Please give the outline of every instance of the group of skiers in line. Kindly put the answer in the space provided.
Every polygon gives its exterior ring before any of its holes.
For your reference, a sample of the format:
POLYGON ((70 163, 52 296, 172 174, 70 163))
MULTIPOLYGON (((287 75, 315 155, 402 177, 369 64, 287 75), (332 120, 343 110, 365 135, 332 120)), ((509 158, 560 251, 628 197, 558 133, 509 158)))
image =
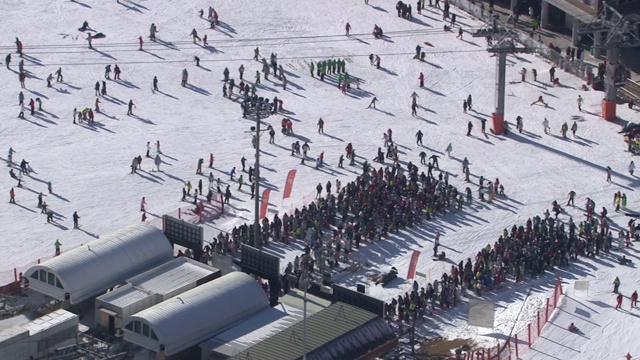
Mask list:
MULTIPOLYGON (((350 81, 348 73, 346 71, 346 59, 330 59, 326 60, 318 61, 316 62, 310 61, 308 67, 309 65, 310 75, 313 77, 317 76, 323 82, 325 75, 330 74, 337 75, 338 80, 342 80, 342 73, 345 77, 345 85, 346 83, 349 89, 351 81, 350 81)), ((342 81, 338 81, 338 87, 342 87, 341 86, 342 81)), ((358 83, 358 89, 359 87, 359 81, 358 83)))
MULTIPOLYGON (((451 271, 443 273, 441 278, 420 289, 418 283, 414 282, 412 291, 386 304, 385 313, 388 320, 397 316, 397 321, 408 323, 413 320, 423 320, 426 313, 434 310, 437 302, 443 308, 453 307, 465 289, 473 290, 478 296, 482 292, 499 286, 511 276, 515 282, 523 281, 527 275, 534 279, 555 268, 568 266, 580 257, 594 257, 603 251, 608 253, 612 247, 613 236, 606 223, 606 215, 599 220, 592 216, 576 225, 571 217, 566 223, 554 216, 553 218, 547 209, 543 215, 527 219, 526 224, 518 226, 514 225, 509 232, 506 228, 494 244, 482 248, 475 257, 451 266, 451 271)), ((636 224, 632 219, 628 225, 627 237, 636 238, 636 224)), ((614 293, 619 293, 620 279, 614 281, 614 293)), ((637 291, 631 295, 632 307, 636 307, 637 291)), ((629 260, 622 256, 619 261, 620 264, 629 264, 629 260)), ((622 296, 618 295, 616 309, 621 307, 622 296)), ((592 200, 587 199, 588 208, 596 207, 592 200)), ((619 238, 624 239, 624 230, 620 230, 619 238)), ((575 196, 573 192, 571 199, 575 196)))
POLYGON ((256 246, 266 246, 272 241, 288 243, 296 239, 304 241, 307 246, 304 254, 312 259, 308 262, 311 272, 315 268, 321 269, 338 265, 354 247, 358 248, 362 241, 376 241, 387 237, 389 232, 396 232, 403 228, 412 226, 436 216, 442 216, 457 203, 458 192, 454 187, 439 179, 428 177, 423 173, 419 176, 417 167, 411 165, 406 169, 397 166, 374 169, 365 161, 363 165, 363 174, 343 188, 337 179, 334 187, 331 181, 317 187, 317 201, 296 211, 292 214, 285 214, 281 220, 276 214, 272 221, 263 218, 259 239, 253 239, 252 224, 245 224, 232 230, 230 234, 220 233, 214 242, 216 251, 224 253, 235 252, 240 244, 247 243, 256 246))

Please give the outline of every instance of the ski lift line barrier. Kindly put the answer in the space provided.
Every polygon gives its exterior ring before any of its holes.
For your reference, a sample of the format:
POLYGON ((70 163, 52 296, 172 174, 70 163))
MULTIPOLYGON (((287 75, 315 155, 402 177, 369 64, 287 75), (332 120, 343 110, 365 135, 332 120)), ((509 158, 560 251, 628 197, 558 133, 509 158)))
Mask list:
POLYGON ((279 211, 283 214, 285 213, 290 216, 294 213, 296 209, 300 209, 304 206, 306 206, 310 204, 316 200, 316 196, 317 192, 315 190, 303 196, 300 200, 295 203, 285 206, 281 206, 281 211, 279 211))
POLYGON ((552 296, 546 298, 543 306, 537 310, 536 317, 530 322, 518 333, 508 338, 503 344, 499 343, 495 346, 476 350, 457 356, 451 356, 446 360, 516 360, 539 339, 542 330, 559 304, 560 297, 563 293, 560 276, 556 275, 557 279, 552 296))

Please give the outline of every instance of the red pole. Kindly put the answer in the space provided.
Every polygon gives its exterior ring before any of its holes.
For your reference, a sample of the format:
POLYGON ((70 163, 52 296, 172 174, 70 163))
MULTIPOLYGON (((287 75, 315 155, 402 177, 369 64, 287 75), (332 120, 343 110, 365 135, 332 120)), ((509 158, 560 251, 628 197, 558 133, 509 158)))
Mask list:
POLYGON ((40 259, 38 259, 37 264, 40 264, 40 259))
POLYGON ((529 323, 527 327, 528 337, 528 346, 530 349, 531 345, 531 323, 529 323))
POLYGON ((516 357, 519 357, 518 344, 518 337, 516 333, 514 336, 515 347, 515 351, 516 357))
POLYGON ((538 309, 537 316, 537 335, 539 338, 540 334, 540 316, 539 311, 538 309))
POLYGON ((559 287, 560 293, 561 295, 562 293, 561 279, 559 274, 556 274, 557 280, 557 287, 559 287))
POLYGON ((549 298, 546 299, 545 316, 545 325, 547 321, 548 323, 549 317, 549 298))
POLYGON ((18 269, 14 268, 14 279, 16 283, 18 281, 17 270, 18 269))

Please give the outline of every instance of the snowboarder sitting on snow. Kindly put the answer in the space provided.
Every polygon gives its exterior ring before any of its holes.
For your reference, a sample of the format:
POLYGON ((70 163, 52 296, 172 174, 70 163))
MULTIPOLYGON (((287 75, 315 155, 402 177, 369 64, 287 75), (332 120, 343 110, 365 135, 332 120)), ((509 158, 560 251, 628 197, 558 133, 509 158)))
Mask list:
POLYGON ((374 27, 373 34, 376 39, 379 39, 383 37, 383 32, 381 28, 382 27, 377 26, 377 23, 374 27))
POLYGON ((573 324, 575 323, 571 323, 568 328, 569 331, 573 332, 577 332, 580 330, 573 324))
POLYGON ((622 257, 618 259, 619 263, 619 264, 623 265, 627 265, 631 264, 631 260, 627 259, 624 255, 622 257))
POLYGON ((398 272, 396 268, 392 267, 388 273, 383 274, 379 275, 374 279, 376 285, 380 284, 384 287, 385 286, 397 277, 398 272))
POLYGON ((444 260, 446 258, 446 254, 443 250, 440 254, 439 253, 437 257, 438 259, 439 260, 444 260))
POLYGON ((446 25, 444 25, 444 30, 445 32, 449 32, 452 31, 451 27, 446 25))
POLYGON ((89 25, 87 21, 84 21, 81 28, 77 29, 80 31, 84 31, 88 29, 89 29, 89 25))

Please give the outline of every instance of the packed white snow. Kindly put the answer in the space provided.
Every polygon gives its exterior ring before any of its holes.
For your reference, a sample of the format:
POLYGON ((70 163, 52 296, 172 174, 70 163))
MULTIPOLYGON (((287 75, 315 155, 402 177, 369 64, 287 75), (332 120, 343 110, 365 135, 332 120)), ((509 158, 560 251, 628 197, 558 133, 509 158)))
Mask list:
MULTIPOLYGON (((470 185, 476 199, 478 176, 492 181, 499 177, 507 195, 490 204, 476 201, 462 213, 452 214, 359 250, 355 257, 382 272, 394 265, 404 279, 413 250, 423 252, 417 267, 431 282, 451 265, 430 260, 434 232, 441 231, 441 243, 449 258, 456 262, 474 256, 481 247, 494 243, 504 228, 524 224, 528 218, 541 213, 556 199, 564 206, 569 190, 577 191, 576 207, 559 216, 563 220, 582 221, 586 197, 608 208, 614 229, 625 226, 629 218, 613 211, 612 201, 615 191, 626 193, 630 211, 638 209, 637 177, 626 172, 631 157, 618 131, 628 121, 638 121, 638 112, 619 105, 617 121, 607 122, 600 117, 603 92, 579 91, 583 81, 557 70, 561 86, 549 85, 549 64, 533 55, 508 56, 506 118, 513 125, 518 114, 524 118, 524 132, 497 136, 480 133, 480 118, 489 120, 494 109, 496 59, 486 52, 486 40, 470 36, 482 24, 452 7, 465 33, 462 41, 455 38, 458 32, 444 32, 441 12, 430 7, 410 21, 396 17, 393 1, 354 2, 273 0, 208 3, 204 1, 33 1, 1 0, 4 19, 0 39, 2 56, 12 52, 10 69, 0 68, 0 156, 6 160, 9 147, 15 149, 14 164, 26 159, 33 170, 19 189, 6 172, 0 183, 3 259, 0 263, 0 277, 5 283, 13 279, 13 268, 23 271, 38 260, 53 257, 54 243, 59 238, 63 252, 141 220, 140 199, 146 197, 149 220, 191 205, 180 201, 185 181, 208 184, 209 171, 226 186, 232 167, 239 171, 243 155, 253 164, 250 128, 255 121, 242 118, 237 94, 230 100, 222 96, 224 67, 239 85, 238 66, 245 65, 244 80, 252 83, 261 63, 252 60, 256 46, 267 60, 274 52, 287 75, 287 90, 272 76, 257 87, 259 96, 282 99, 284 112, 262 120, 277 130, 275 146, 262 137, 261 172, 264 186, 271 188, 270 209, 282 210, 311 201, 317 184, 340 179, 344 185, 361 173, 362 160, 372 161, 386 131, 391 128, 403 163, 419 164, 419 151, 440 155, 440 167, 461 192, 470 185), (309 75, 308 62, 329 59, 347 59, 346 71, 361 83, 344 94, 338 89, 335 75, 326 76, 324 82, 309 75), (72 123, 73 108, 95 107, 95 82, 105 80, 109 95, 102 98, 94 126, 72 123), (40 97, 43 109, 19 119, 18 93, 23 90, 26 102, 40 97), (26 90, 19 87, 17 68, 20 58, 15 52, 15 36, 25 45, 26 90), (336 162, 349 142, 359 155, 358 166, 339 169, 336 162), (304 165, 289 154, 292 141, 309 142, 311 159, 304 165), (156 141, 161 141, 162 171, 152 171, 152 160, 145 158, 147 141, 154 157, 156 141), (298 169, 291 199, 281 200, 286 177, 290 169, 298 169), (39 192, 56 216, 51 225, 36 206, 39 192), (576 138, 561 139, 560 126, 575 121, 579 124, 576 138), (122 68, 121 81, 106 80, 103 71, 108 64, 122 68), (206 20, 208 5, 215 6, 221 24, 212 30, 206 20), (522 67, 538 70, 538 81, 519 82, 522 67), (279 130, 283 116, 293 121, 294 136, 284 136, 279 130), (214 168, 195 175, 198 158, 208 165, 210 152, 215 156, 214 168), (45 79, 60 67, 65 80, 47 88, 45 79), (472 184, 464 183, 461 160, 469 159, 472 184), (131 159, 142 154, 142 171, 131 175, 131 159), (412 59, 418 43, 427 51, 425 63, 412 59), (411 117, 411 93, 418 93, 418 117, 411 117), (93 50, 88 48, 87 33, 105 33, 106 38, 93 40, 93 50), (371 33, 375 23, 383 28, 386 39, 374 39, 371 33), (210 44, 194 43, 189 35, 194 28, 210 44), (474 109, 463 114, 462 103, 471 93, 474 109), (158 26, 157 43, 148 40, 151 22, 158 26), (369 65, 369 54, 381 56, 381 69, 369 65), (419 129, 425 134, 424 147, 416 147, 415 134, 419 129), (324 151, 325 167, 314 169, 314 159, 324 151), (81 229, 73 230, 72 212, 79 213, 81 229), (189 71, 189 86, 180 87, 181 72, 189 71), (317 119, 325 119, 325 135, 317 134, 317 119), (550 121, 551 135, 544 135, 542 122, 545 117, 550 121), (153 76, 158 76, 160 92, 151 93, 153 76), (126 116, 128 101, 135 102, 134 116, 126 116), (530 105, 541 95, 550 106, 530 105), (613 182, 606 182, 606 166, 613 168, 613 182), (8 204, 10 188, 15 188, 16 204, 8 204), (584 97, 583 112, 577 111, 577 95, 584 97), (420 71, 425 74, 425 88, 417 87, 420 71), (378 98, 377 109, 366 109, 374 96, 378 98), (443 153, 449 142, 453 148, 451 159, 443 153), (469 120, 473 123, 472 136, 465 137, 469 120), (351 37, 343 34, 346 23, 351 23, 351 37), (91 30, 77 31, 86 19, 91 30), (139 50, 138 36, 144 36, 143 51, 139 50), (46 182, 51 181, 54 194, 48 194, 46 182), (195 67, 194 56, 201 58, 200 67, 195 67)), ((625 297, 638 286, 638 268, 616 265, 616 250, 610 255, 580 262, 560 271, 568 296, 527 358, 617 359, 628 353, 640 357, 640 347, 633 337, 638 309, 616 311, 610 283, 619 275, 625 297), (589 294, 572 294, 574 279, 591 279, 589 294), (569 333, 565 328, 573 321, 583 334, 569 333)), ((447 337, 476 337, 481 344, 492 345, 510 333, 529 287, 534 287, 513 332, 525 327, 553 286, 553 276, 488 296, 497 302, 495 330, 466 327, 466 304, 452 311, 439 312, 431 330, 447 337)), ((253 219, 253 204, 246 184, 241 191, 232 182, 233 197, 222 218, 204 225, 206 239, 253 219)), ((410 281, 397 280, 388 288, 368 286, 368 294, 386 300, 410 290, 410 281)), ((273 245, 270 250, 282 257, 282 268, 299 252, 300 246, 273 245)), ((340 281, 351 285, 366 281, 362 271, 340 281)), ((637 263, 636 248, 621 251, 637 263)))

